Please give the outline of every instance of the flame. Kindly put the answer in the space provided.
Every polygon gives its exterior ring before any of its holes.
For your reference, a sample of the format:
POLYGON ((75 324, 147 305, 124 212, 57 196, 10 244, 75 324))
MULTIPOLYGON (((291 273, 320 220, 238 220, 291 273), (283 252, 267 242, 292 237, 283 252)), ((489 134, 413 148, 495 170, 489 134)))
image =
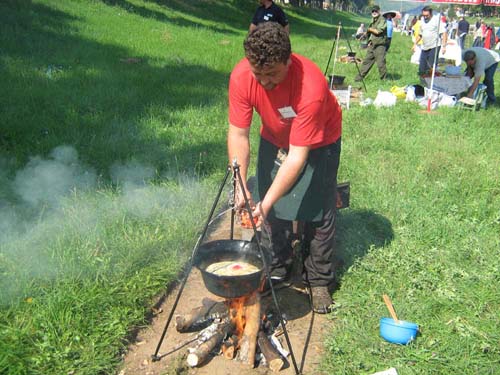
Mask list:
POLYGON ((245 317, 245 303, 247 299, 247 296, 242 296, 244 297, 234 298, 229 301, 229 308, 231 320, 235 326, 235 333, 239 339, 243 334, 246 320, 245 317))

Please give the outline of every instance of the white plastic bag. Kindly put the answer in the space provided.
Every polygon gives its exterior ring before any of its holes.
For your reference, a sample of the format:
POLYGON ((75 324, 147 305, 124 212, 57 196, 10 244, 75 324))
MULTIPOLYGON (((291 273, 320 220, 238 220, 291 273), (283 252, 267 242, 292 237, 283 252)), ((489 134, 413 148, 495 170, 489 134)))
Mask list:
POLYGON ((438 106, 441 107, 454 107, 457 101, 456 97, 452 96, 442 93, 440 93, 439 98, 438 106))
POLYGON ((381 91, 379 90, 373 104, 377 107, 390 107, 395 105, 397 100, 396 96, 392 93, 387 91, 381 91))
POLYGON ((455 97, 433 90, 425 88, 425 95, 422 99, 417 99, 417 101, 420 105, 424 107, 428 107, 429 103, 429 97, 431 98, 431 102, 430 109, 434 110, 439 107, 454 107, 457 101, 455 97))
POLYGON ((416 47, 415 50, 412 55, 410 61, 411 63, 419 65, 421 52, 421 48, 420 47, 416 47))
MULTIPOLYGON (((429 106, 429 98, 427 97, 421 97, 416 100, 417 103, 422 107, 428 108, 429 106)), ((437 100, 435 100, 431 99, 430 106, 430 110, 433 110, 437 108, 438 107, 438 103, 437 100)))
POLYGON ((406 94, 406 97, 405 101, 410 102, 416 101, 415 88, 414 86, 408 86, 406 94))

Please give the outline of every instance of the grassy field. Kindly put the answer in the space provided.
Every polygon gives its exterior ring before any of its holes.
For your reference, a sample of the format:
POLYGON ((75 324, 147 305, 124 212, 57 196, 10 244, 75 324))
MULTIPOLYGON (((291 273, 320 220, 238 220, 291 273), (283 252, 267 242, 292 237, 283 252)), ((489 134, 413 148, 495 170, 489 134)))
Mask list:
MULTIPOLYGON (((0 280, 0 374, 114 374, 132 331, 146 323, 156 296, 177 278, 196 240, 226 166, 227 81, 232 67, 242 56, 242 42, 256 3, 249 0, 109 0, 49 0, 13 1, 0 2, 0 280)), ((413 103, 399 102, 393 109, 354 106, 345 112, 340 179, 351 181, 351 208, 341 212, 338 231, 339 285, 334 297, 340 306, 331 317, 334 323, 326 343, 328 349, 322 365, 329 374, 368 374, 395 366, 400 374, 500 374, 500 279, 500 157, 498 133, 499 106, 474 113, 453 108, 427 113, 413 103), (388 315, 380 295, 390 294, 400 318, 420 323, 421 335, 409 346, 394 346, 378 337, 378 318, 388 315)), ((338 22, 342 22, 345 37, 349 38, 362 19, 349 14, 288 8, 293 48, 325 69, 338 22)), ((417 66, 409 64, 410 39, 396 34, 387 59, 391 80, 380 82, 375 68, 366 79, 367 97, 375 98, 377 91, 417 83, 417 66)), ((335 72, 352 84, 356 66, 337 63, 335 72)), ((346 38, 339 45, 339 55, 347 52, 346 38)), ((254 125, 252 142, 256 145, 258 127, 254 125)), ((360 57, 365 54, 349 39, 360 57)))

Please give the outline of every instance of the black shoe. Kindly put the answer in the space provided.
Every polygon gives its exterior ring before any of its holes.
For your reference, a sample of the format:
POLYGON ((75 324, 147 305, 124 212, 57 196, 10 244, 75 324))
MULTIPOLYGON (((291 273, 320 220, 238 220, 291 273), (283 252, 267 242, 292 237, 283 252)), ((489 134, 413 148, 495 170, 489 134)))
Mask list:
MULTIPOLYGON (((291 285, 291 265, 287 265, 285 266, 275 267, 270 271, 271 281, 274 289, 280 289, 284 287, 287 287, 291 285)), ((270 291, 270 287, 267 277, 263 285, 261 293, 265 293, 270 291)))
POLYGON ((315 287, 311 287, 312 308, 314 312, 321 314, 325 314, 330 313, 333 309, 334 302, 329 291, 327 286, 317 286, 315 287))
MULTIPOLYGON (((275 291, 281 289, 286 288, 292 285, 292 282, 288 279, 283 277, 271 276, 271 281, 273 288, 275 291)), ((266 278, 262 287, 260 291, 261 295, 265 296, 269 294, 271 290, 268 279, 266 278)))

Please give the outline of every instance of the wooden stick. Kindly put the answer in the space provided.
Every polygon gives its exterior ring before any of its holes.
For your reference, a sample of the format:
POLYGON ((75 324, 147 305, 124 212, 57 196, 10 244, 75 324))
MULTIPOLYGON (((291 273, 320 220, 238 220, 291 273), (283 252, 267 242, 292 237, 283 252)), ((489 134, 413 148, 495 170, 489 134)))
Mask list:
POLYGON ((206 298, 204 298, 202 306, 194 308, 187 314, 183 315, 177 315, 175 319, 175 325, 178 332, 183 333, 194 329, 196 325, 202 325, 216 318, 222 318, 226 315, 228 315, 228 308, 224 302, 219 302, 206 298))
POLYGON ((275 347, 271 343, 266 335, 263 331, 259 331, 258 336, 258 345, 267 362, 270 369, 274 372, 279 372, 283 367, 285 363, 281 356, 275 347))
POLYGON ((255 358, 257 343, 257 336, 260 328, 261 312, 260 294, 256 292, 249 296, 245 303, 245 328, 240 342, 239 359, 244 363, 248 365, 252 368, 255 366, 255 358))
POLYGON ((200 344, 196 347, 189 349, 189 353, 187 357, 187 362, 189 366, 193 367, 201 365, 208 357, 210 353, 224 338, 231 329, 232 325, 230 322, 226 322, 219 325, 212 336, 205 341, 200 344))
POLYGON ((222 351, 225 358, 230 359, 234 359, 234 358, 236 354, 236 350, 238 343, 238 337, 234 335, 233 335, 225 341, 222 345, 222 351))
POLYGON ((398 323, 399 325, 399 321, 398 319, 395 311, 391 300, 388 295, 384 294, 383 293, 383 298, 386 305, 388 309, 391 316, 397 325, 398 323))

